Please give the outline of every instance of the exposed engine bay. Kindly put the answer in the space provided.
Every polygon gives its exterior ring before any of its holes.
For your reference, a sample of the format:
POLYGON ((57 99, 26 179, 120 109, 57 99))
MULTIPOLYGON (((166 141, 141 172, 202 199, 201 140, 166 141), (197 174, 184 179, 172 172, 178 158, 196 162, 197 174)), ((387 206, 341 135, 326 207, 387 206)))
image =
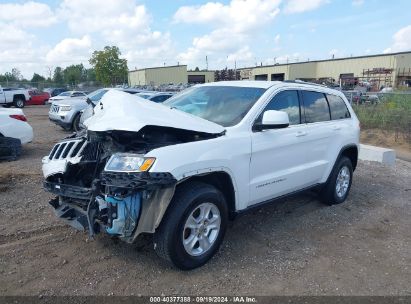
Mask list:
POLYGON ((48 156, 43 157, 44 188, 57 196, 48 203, 55 209, 55 214, 75 228, 82 230, 89 230, 91 235, 104 231, 110 235, 117 236, 128 242, 133 242, 139 234, 145 232, 152 233, 159 224, 164 213, 173 195, 177 181, 172 174, 165 172, 149 172, 149 162, 142 163, 147 167, 140 170, 113 170, 107 165, 116 162, 115 156, 137 155, 144 159, 144 155, 149 151, 166 146, 214 138, 219 135, 160 126, 146 126, 137 132, 112 130, 104 131, 90 131, 86 133, 74 135, 56 144, 48 156))

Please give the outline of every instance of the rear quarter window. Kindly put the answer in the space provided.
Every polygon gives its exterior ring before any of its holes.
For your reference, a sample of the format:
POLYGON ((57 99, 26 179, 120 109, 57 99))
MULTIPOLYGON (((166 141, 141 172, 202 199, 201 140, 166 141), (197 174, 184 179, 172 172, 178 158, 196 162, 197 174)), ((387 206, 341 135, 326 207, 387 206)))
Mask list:
POLYGON ((331 118, 332 120, 336 120, 350 118, 350 113, 344 101, 341 97, 335 95, 327 94, 327 98, 329 105, 331 114, 331 118))

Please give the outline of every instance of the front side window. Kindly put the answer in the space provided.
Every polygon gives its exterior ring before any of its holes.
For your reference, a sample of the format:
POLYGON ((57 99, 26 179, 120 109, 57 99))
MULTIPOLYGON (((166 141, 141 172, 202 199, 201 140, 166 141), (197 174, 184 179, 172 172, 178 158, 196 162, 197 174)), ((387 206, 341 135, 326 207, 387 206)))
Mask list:
POLYGON ((310 123, 328 121, 330 120, 330 113, 328 104, 324 94, 322 93, 310 91, 301 91, 302 93, 304 106, 304 110, 306 123, 310 123))
POLYGON ((330 107, 331 117, 332 120, 337 120, 341 119, 350 118, 350 113, 344 101, 341 97, 335 95, 331 95, 327 94, 327 99, 330 107))
POLYGON ((288 114, 289 118, 290 125, 295 125, 301 123, 300 114, 300 107, 298 95, 298 92, 294 90, 283 91, 276 94, 272 100, 268 104, 258 119, 259 122, 261 122, 263 113, 268 110, 284 111, 288 114))
POLYGON ((225 127, 233 126, 239 123, 265 91, 263 88, 245 87, 221 86, 202 86, 188 89, 170 98, 162 104, 192 114, 221 125, 225 127))

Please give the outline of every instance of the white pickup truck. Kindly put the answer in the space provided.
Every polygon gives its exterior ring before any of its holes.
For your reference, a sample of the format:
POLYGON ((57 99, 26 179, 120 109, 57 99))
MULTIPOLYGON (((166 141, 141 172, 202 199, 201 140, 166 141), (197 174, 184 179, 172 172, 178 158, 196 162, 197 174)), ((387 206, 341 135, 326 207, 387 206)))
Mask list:
POLYGON ((14 105, 14 106, 19 108, 23 108, 26 102, 30 99, 30 95, 29 95, 27 90, 21 89, 4 88, 0 87, 0 105, 7 107, 14 105))

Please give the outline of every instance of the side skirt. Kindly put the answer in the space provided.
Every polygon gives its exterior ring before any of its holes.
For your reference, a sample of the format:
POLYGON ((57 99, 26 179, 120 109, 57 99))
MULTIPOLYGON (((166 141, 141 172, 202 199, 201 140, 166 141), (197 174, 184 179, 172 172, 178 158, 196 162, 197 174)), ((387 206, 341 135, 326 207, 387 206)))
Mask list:
POLYGON ((317 190, 321 188, 324 184, 317 184, 310 186, 278 197, 261 202, 248 207, 244 209, 240 210, 237 211, 232 214, 232 219, 242 216, 251 212, 259 209, 267 205, 277 203, 284 199, 292 197, 304 192, 311 190, 317 190))

